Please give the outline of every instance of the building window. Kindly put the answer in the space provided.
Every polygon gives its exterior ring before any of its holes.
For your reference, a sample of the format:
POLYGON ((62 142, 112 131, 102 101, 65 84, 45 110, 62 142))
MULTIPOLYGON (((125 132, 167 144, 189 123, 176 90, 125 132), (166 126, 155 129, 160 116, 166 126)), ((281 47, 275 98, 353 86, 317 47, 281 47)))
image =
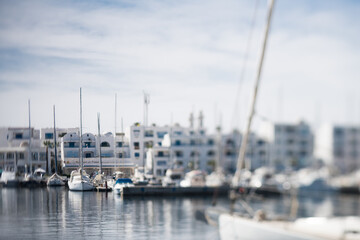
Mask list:
POLYGON ((157 166, 166 166, 167 165, 167 161, 157 161, 157 166))
POLYGON ((123 143, 121 142, 116 142, 116 147, 122 147, 123 145, 123 143))
POLYGON ((164 136, 168 133, 166 132, 157 132, 157 137, 160 138, 164 138, 164 136))
POLYGON ((19 153, 19 159, 24 159, 24 153, 19 153))
POLYGON ((90 148, 91 146, 91 142, 84 142, 84 147, 86 148, 90 148))
POLYGON ((200 135, 204 135, 205 133, 205 131, 203 130, 198 131, 200 132, 200 135))
POLYGON ((207 155, 210 156, 214 156, 215 154, 216 153, 212 150, 208 151, 207 155))
POLYGON ((175 140, 175 144, 173 145, 177 146, 181 146, 181 141, 179 140, 175 140))
POLYGON ((183 157, 183 152, 181 151, 175 151, 176 158, 177 157, 183 157))
POLYGON ((46 153, 40 153, 40 159, 41 161, 45 161, 46 159, 46 153))
POLYGON ((107 141, 101 143, 101 147, 110 147, 110 146, 109 142, 105 142, 107 141))
POLYGON ((4 153, 0 153, 0 159, 3 160, 4 158, 4 153))
POLYGON ((13 159, 14 157, 14 153, 10 153, 12 152, 8 153, 7 152, 6 157, 8 159, 13 159))
POLYGON ((159 151, 157 155, 157 157, 163 157, 164 156, 164 152, 163 151, 159 151))
POLYGON ((190 155, 192 157, 199 156, 200 154, 196 151, 192 151, 190 155))
POLYGON ((133 144, 134 146, 135 151, 136 150, 140 149, 140 145, 139 142, 134 142, 133 144))
POLYGON ((157 169, 156 174, 159 176, 161 176, 162 173, 161 169, 157 169))
POLYGON ((69 148, 74 148, 75 146, 75 142, 69 142, 69 148))
POLYGON ((153 137, 154 135, 153 130, 146 130, 144 134, 144 137, 153 137))
POLYGON ((192 146, 196 145, 196 141, 192 139, 191 141, 190 139, 190 145, 192 146))
POLYGON ((53 139, 53 133, 45 133, 45 139, 53 139))
POLYGON ((213 146, 215 142, 213 139, 209 139, 208 141, 208 145, 213 146))
POLYGON ((181 136, 182 134, 182 132, 180 131, 175 131, 174 134, 176 136, 181 136))
POLYGON ((15 133, 15 139, 22 139, 23 138, 23 134, 21 133, 15 133))
POLYGON ((135 154, 134 152, 134 155, 137 159, 140 155, 140 153, 136 152, 135 154))
POLYGON ((149 141, 145 142, 145 147, 148 148, 152 148, 153 146, 153 142, 152 141, 149 141))
POLYGON ((85 158, 91 158, 92 157, 92 153, 87 152, 86 154, 85 152, 85 158))
POLYGON ((141 130, 136 129, 134 130, 133 131, 134 137, 137 138, 139 137, 140 131, 141 130))

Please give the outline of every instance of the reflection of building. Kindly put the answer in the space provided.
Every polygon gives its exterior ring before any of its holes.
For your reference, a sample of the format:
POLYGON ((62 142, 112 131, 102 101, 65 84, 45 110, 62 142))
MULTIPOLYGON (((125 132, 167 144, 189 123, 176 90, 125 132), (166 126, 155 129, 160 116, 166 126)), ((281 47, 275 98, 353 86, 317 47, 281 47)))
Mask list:
POLYGON ((360 127, 348 126, 341 126, 323 125, 319 130, 317 134, 316 147, 316 156, 328 164, 333 165, 337 167, 341 173, 348 173, 360 168, 360 127))
POLYGON ((307 166, 312 163, 311 162, 313 154, 314 137, 309 125, 304 122, 300 122, 296 124, 280 124, 264 123, 262 127, 261 134, 264 134, 264 138, 271 143, 270 150, 269 160, 271 165, 275 166, 277 169, 290 168, 295 168, 295 169, 307 166))
POLYGON ((25 172, 26 167, 29 172, 32 165, 31 173, 37 168, 46 168, 46 155, 45 148, 40 145, 40 131, 33 128, 30 129, 30 135, 29 132, 29 128, 0 128, 0 165, 1 169, 9 168, 16 169, 21 173, 25 172), (31 140, 31 146, 29 147, 30 138, 31 140))

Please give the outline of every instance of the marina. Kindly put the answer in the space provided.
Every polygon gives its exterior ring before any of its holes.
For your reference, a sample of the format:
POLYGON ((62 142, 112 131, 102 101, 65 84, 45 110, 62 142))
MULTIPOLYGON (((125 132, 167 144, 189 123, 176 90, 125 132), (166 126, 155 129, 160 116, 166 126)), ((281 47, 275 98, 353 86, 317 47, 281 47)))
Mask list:
POLYGON ((357 25, 359 4, 352 1, 333 2, 303 1, 289 4, 283 1, 226 1, 175 2, 139 1, 70 1, 65 3, 18 1, 0 3, 0 199, 0 239, 186 239, 245 240, 249 239, 340 240, 360 240, 360 97, 355 89, 359 89, 357 59, 359 55, 357 25))

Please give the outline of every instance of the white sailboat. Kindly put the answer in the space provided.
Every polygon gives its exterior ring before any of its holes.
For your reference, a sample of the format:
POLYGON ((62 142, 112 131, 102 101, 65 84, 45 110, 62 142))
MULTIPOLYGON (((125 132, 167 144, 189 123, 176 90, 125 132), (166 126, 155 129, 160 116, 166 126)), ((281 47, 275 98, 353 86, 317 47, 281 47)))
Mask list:
POLYGON ((71 172, 70 178, 68 182, 68 186, 71 191, 86 191, 93 190, 94 188, 93 184, 92 184, 88 175, 83 169, 83 156, 82 135, 82 102, 81 87, 80 89, 80 168, 71 172))
MULTIPOLYGON (((224 213, 219 215, 219 230, 221 239, 311 239, 360 239, 360 217, 356 216, 338 217, 314 217, 293 219, 296 215, 297 208, 298 204, 295 196, 291 210, 291 217, 283 219, 268 218, 264 210, 260 210, 253 212, 244 202, 243 206, 247 212, 246 214, 236 213, 224 213)), ((268 13, 267 24, 260 63, 259 65, 253 99, 246 132, 241 146, 236 173, 234 179, 235 183, 239 183, 246 150, 247 139, 250 131, 251 123, 255 110, 255 106, 257 93, 265 50, 270 23, 274 2, 274 0, 271 0, 268 13)), ((233 196, 232 201, 236 199, 235 192, 231 192, 233 196)), ((236 184, 235 187, 240 185, 236 184)))
POLYGON ((55 116, 55 105, 53 106, 54 124, 54 148, 55 154, 54 152, 55 162, 55 173, 48 179, 47 184, 49 186, 64 186, 65 184, 65 182, 63 178, 57 174, 57 150, 56 133, 55 116))

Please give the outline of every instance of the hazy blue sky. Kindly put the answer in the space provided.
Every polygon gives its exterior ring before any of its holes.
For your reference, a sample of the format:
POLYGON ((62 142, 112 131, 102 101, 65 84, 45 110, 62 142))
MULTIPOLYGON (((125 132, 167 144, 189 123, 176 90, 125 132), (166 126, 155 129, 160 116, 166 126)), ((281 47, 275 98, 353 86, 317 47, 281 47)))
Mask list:
MULTIPOLYGON (((170 124, 171 118, 182 125, 188 125, 189 113, 203 111, 205 116, 205 124, 211 132, 220 119, 225 130, 244 125, 248 112, 263 35, 267 6, 267 1, 259 1, 257 15, 245 77, 241 85, 237 114, 233 113, 255 2, 234 0, 224 1, 160 1, 142 0, 136 1, 0 1, 0 126, 27 126, 27 99, 31 99, 32 125, 38 128, 52 126, 52 104, 57 106, 57 126, 62 127, 75 127, 79 125, 79 88, 83 87, 84 130, 96 132, 96 113, 101 113, 103 131, 112 131, 114 127, 114 94, 118 94, 118 127, 123 116, 125 127, 137 121, 143 122, 143 89, 150 94, 149 122, 161 125, 170 124)), ((360 124, 360 15, 360 1, 293 1, 277 0, 276 4, 257 107, 257 115, 273 121, 286 121, 293 122, 303 119, 315 126, 324 122, 360 124)), ((257 116, 254 128, 261 122, 257 116)))

